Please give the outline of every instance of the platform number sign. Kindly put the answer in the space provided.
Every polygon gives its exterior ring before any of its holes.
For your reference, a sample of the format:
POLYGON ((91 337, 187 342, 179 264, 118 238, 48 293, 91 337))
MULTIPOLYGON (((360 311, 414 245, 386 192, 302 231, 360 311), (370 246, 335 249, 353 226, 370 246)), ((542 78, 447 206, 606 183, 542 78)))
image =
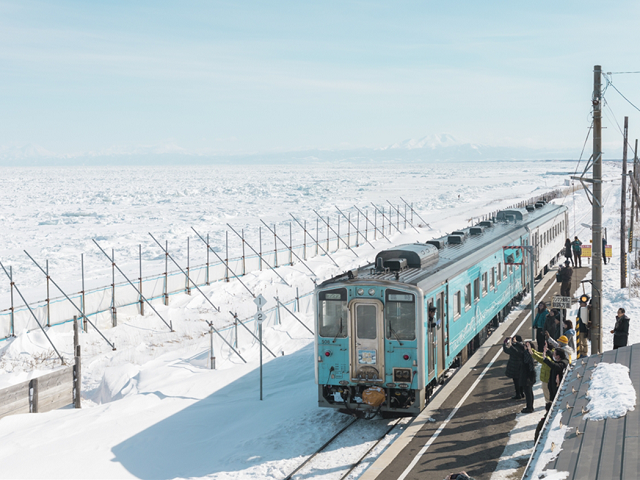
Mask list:
POLYGON ((256 304, 258 311, 261 311, 263 306, 268 302, 266 300, 261 293, 256 298, 254 298, 254 303, 256 304))
POLYGON ((265 318, 265 316, 264 312, 260 311, 258 311, 254 316, 255 321, 260 325, 262 324, 265 318))

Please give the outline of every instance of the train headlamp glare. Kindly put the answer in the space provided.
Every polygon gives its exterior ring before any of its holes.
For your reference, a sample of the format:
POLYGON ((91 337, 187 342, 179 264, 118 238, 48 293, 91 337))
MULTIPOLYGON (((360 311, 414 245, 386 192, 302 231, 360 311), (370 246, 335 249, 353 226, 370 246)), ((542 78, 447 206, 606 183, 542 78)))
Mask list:
POLYGON ((364 295, 364 289, 360 288, 357 289, 357 294, 360 296, 364 295))
POLYGON ((374 296, 375 294, 375 289, 372 288, 368 290, 368 292, 370 296, 374 296))

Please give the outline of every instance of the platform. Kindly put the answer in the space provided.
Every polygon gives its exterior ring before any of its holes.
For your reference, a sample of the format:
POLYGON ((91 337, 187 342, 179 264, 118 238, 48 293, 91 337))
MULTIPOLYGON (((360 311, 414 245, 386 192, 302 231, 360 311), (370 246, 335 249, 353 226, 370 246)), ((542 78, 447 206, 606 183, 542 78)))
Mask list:
POLYGON ((523 478, 529 479, 537 466, 548 470, 552 469, 562 472, 568 472, 567 480, 604 480, 638 478, 640 470, 639 451, 640 411, 637 407, 622 417, 593 421, 585 419, 589 401, 586 396, 590 381, 591 373, 599 363, 617 363, 629 367, 629 376, 636 392, 636 399, 640 397, 640 344, 636 344, 578 360, 566 378, 563 386, 553 406, 534 453, 523 478), (556 447, 560 449, 557 458, 545 465, 537 465, 543 462, 537 454, 544 446, 551 422, 559 413, 562 424, 569 428, 561 444, 556 447))
MULTIPOLYGON (((387 479, 427 480, 431 479, 442 480, 447 474, 464 470, 477 480, 489 480, 497 466, 516 422, 516 416, 525 406, 524 402, 511 400, 514 394, 513 381, 504 376, 508 356, 501 351, 504 337, 520 334, 525 338, 531 338, 531 311, 528 297, 522 300, 523 310, 515 309, 500 326, 475 353, 448 381, 437 393, 423 411, 361 477, 362 480, 387 479)), ((555 282, 555 270, 551 270, 535 287, 536 303, 543 299, 550 305, 552 296, 559 295, 560 284, 555 282)), ((572 288, 574 292, 591 269, 585 267, 575 270, 572 288)), ((537 419, 542 418, 544 409, 539 407, 534 414, 537 419)), ((526 465, 526 459, 521 466, 523 472, 526 465)), ((531 430, 531 441, 535 433, 531 430)))

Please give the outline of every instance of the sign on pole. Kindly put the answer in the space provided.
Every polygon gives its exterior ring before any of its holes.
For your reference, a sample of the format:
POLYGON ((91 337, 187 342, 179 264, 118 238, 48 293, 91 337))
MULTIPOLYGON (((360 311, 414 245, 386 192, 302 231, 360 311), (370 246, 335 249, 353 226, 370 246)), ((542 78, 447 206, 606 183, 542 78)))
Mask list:
POLYGON ((571 297, 565 296, 557 296, 557 295, 552 297, 551 307, 553 308, 562 309, 570 309, 571 307, 571 297))
POLYGON ((254 316, 254 320, 256 321, 258 325, 262 325, 263 322, 266 316, 263 311, 258 311, 254 316))
POLYGON ((254 303, 256 304, 258 311, 261 311, 263 306, 268 302, 266 300, 261 293, 256 298, 254 298, 254 303))

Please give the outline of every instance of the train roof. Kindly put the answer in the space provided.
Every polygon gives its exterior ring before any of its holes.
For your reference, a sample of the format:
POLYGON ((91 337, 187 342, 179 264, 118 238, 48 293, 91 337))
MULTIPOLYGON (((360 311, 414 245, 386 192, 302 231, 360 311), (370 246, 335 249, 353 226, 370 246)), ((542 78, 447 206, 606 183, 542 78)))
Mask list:
POLYGON ((527 234, 527 228, 535 228, 565 213, 568 209, 564 205, 544 204, 531 211, 524 209, 512 209, 498 212, 495 220, 482 222, 476 226, 465 228, 426 242, 399 246, 377 253, 376 262, 382 257, 384 261, 400 259, 399 264, 403 264, 401 258, 407 259, 406 267, 399 270, 376 269, 376 263, 372 263, 337 276, 322 283, 320 287, 343 281, 381 281, 398 282, 418 286, 424 289, 441 283, 476 264, 481 260, 494 253, 497 247, 513 245, 523 235, 527 234), (420 256, 421 266, 417 265, 415 256, 420 256), (522 215, 521 220, 514 214, 516 210, 522 215), (407 258, 413 255, 413 263, 407 258), (499 215, 508 211, 508 215, 499 215))

